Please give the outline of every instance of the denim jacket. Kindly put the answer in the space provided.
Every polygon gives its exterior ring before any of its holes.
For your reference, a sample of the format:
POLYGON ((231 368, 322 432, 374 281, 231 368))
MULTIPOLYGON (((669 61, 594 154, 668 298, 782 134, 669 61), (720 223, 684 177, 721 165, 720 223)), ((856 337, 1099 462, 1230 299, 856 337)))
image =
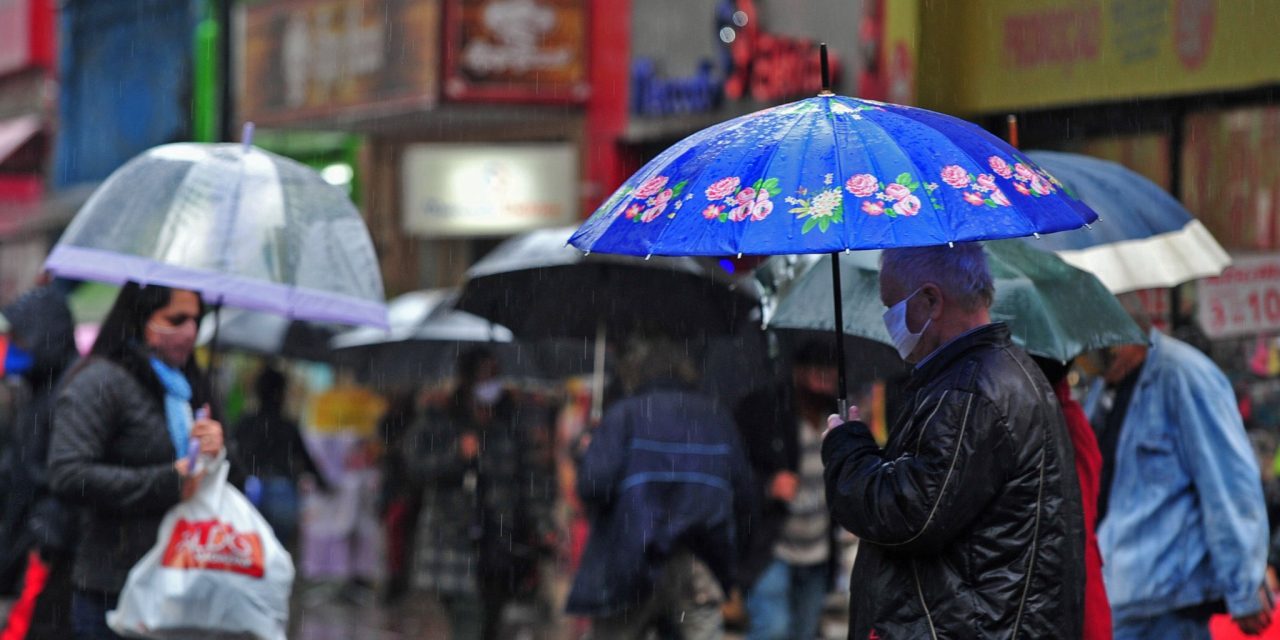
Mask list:
MULTIPOLYGON (((1108 511, 1097 532, 1104 563, 1104 580, 1116 621, 1149 617, 1204 603, 1223 602, 1234 617, 1259 611, 1258 591, 1264 580, 1268 525, 1258 468, 1228 381, 1212 361, 1190 346, 1153 330, 1150 349, 1125 417, 1114 460, 1115 468, 1108 511)), ((1098 386, 1088 401, 1091 409, 1097 404, 1098 386)))

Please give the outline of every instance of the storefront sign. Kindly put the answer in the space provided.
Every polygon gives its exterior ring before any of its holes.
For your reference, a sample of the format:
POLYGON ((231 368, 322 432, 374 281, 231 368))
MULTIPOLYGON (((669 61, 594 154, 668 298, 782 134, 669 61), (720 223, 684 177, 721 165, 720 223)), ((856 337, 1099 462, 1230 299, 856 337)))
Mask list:
POLYGON ((930 85, 921 87, 923 105, 953 113, 985 113, 1144 96, 1165 96, 1253 86, 1280 81, 1280 41, 1274 37, 1280 29, 1280 4, 1218 0, 975 0, 929 3, 922 15, 929 39, 921 42, 923 65, 930 69, 930 85))
POLYGON ((1197 296, 1199 302, 1198 321, 1210 339, 1280 331, 1280 256, 1260 256, 1239 259, 1220 276, 1199 280, 1197 296))
POLYGON ((549 102, 584 100, 588 94, 586 62, 586 3, 582 0, 450 0, 447 10, 446 55, 447 77, 445 91, 450 99, 549 102))
POLYGON ((569 143, 492 145, 439 143, 424 143, 407 146, 402 161, 402 175, 405 229, 416 234, 434 236, 502 235, 566 223, 576 219, 578 161, 575 147, 569 143))
POLYGON ((440 13, 439 0, 271 0, 247 5, 240 38, 240 117, 264 125, 283 125, 321 120, 348 121, 414 111, 432 106, 437 100, 440 13))
POLYGON ((1280 163, 1276 161, 1280 140, 1280 107, 1251 108, 1198 113, 1187 116, 1184 127, 1182 175, 1183 202, 1225 248, 1240 250, 1280 250, 1280 163))
MULTIPOLYGON (((821 90, 819 43, 808 38, 787 36, 771 32, 763 22, 754 0, 721 0, 716 7, 717 32, 705 34, 707 39, 720 38, 718 56, 701 60, 691 75, 665 76, 655 60, 638 55, 632 65, 631 98, 632 113, 644 116, 657 116, 711 111, 727 100, 751 99, 763 103, 774 103, 802 96, 811 96, 821 90)), ((836 51, 830 51, 830 73, 834 83, 841 77, 841 62, 836 51)))

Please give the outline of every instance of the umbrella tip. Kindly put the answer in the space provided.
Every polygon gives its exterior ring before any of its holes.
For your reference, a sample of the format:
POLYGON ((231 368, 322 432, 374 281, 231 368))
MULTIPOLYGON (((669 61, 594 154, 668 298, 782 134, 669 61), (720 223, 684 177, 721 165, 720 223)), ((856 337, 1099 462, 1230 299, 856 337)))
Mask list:
POLYGON ((954 241, 949 241, 948 243, 948 247, 950 248, 954 248, 954 241))
POLYGON ((652 257, 652 254, 650 253, 651 254, 647 254, 644 259, 647 261, 652 257))
POLYGON ((743 257, 743 253, 742 252, 738 252, 737 255, 737 259, 741 259, 743 257))
POLYGON ((1093 229, 1092 228, 1092 225, 1089 223, 1085 223, 1084 227, 1089 230, 1093 229))
POLYGON ((825 96, 833 95, 831 91, 827 43, 823 42, 819 46, 820 52, 820 70, 822 91, 818 95, 825 96))
POLYGON ((1040 239, 1041 237, 1041 235, 1037 232, 1033 233, 1033 235, 1036 239, 1040 239))
POLYGON ((851 249, 847 247, 846 247, 844 251, 845 254, 847 255, 851 254, 851 249))

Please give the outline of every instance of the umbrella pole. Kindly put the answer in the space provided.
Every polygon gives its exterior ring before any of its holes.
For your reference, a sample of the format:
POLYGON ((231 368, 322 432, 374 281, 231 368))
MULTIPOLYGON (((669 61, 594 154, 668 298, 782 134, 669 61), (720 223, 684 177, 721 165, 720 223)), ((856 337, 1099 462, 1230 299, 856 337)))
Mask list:
POLYGON ((221 310, 222 306, 221 297, 214 302, 212 310, 213 312, 214 328, 209 347, 209 364, 207 372, 210 396, 209 400, 211 405, 216 405, 217 393, 217 360, 221 310))
POLYGON ((592 379, 592 402, 590 414, 590 421, 593 426, 598 423, 602 417, 603 397, 605 382, 604 378, 605 374, 604 369, 606 350, 606 329, 604 321, 600 320, 597 325, 597 329, 594 348, 594 361, 592 379))
POLYGON ((839 251, 831 253, 833 294, 835 326, 835 338, 837 365, 837 404, 838 414, 842 420, 848 419, 848 405, 846 371, 846 364, 844 347, 842 291, 839 261, 839 251))

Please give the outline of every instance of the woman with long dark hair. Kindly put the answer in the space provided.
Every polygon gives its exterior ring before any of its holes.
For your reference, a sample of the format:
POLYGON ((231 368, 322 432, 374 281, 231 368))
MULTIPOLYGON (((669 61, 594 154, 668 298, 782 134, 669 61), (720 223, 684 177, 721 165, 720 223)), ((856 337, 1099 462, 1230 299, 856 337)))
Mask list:
POLYGON ((130 569, 155 544, 159 524, 167 510, 194 492, 201 476, 189 473, 186 456, 189 438, 198 438, 202 455, 224 456, 222 426, 207 416, 207 395, 193 357, 197 327, 204 310, 197 292, 131 283, 125 285, 103 324, 88 357, 73 369, 56 401, 49 461, 52 489, 57 496, 80 509, 80 525, 73 569, 72 623, 77 639, 117 638, 106 625, 105 613, 114 608, 130 569))

